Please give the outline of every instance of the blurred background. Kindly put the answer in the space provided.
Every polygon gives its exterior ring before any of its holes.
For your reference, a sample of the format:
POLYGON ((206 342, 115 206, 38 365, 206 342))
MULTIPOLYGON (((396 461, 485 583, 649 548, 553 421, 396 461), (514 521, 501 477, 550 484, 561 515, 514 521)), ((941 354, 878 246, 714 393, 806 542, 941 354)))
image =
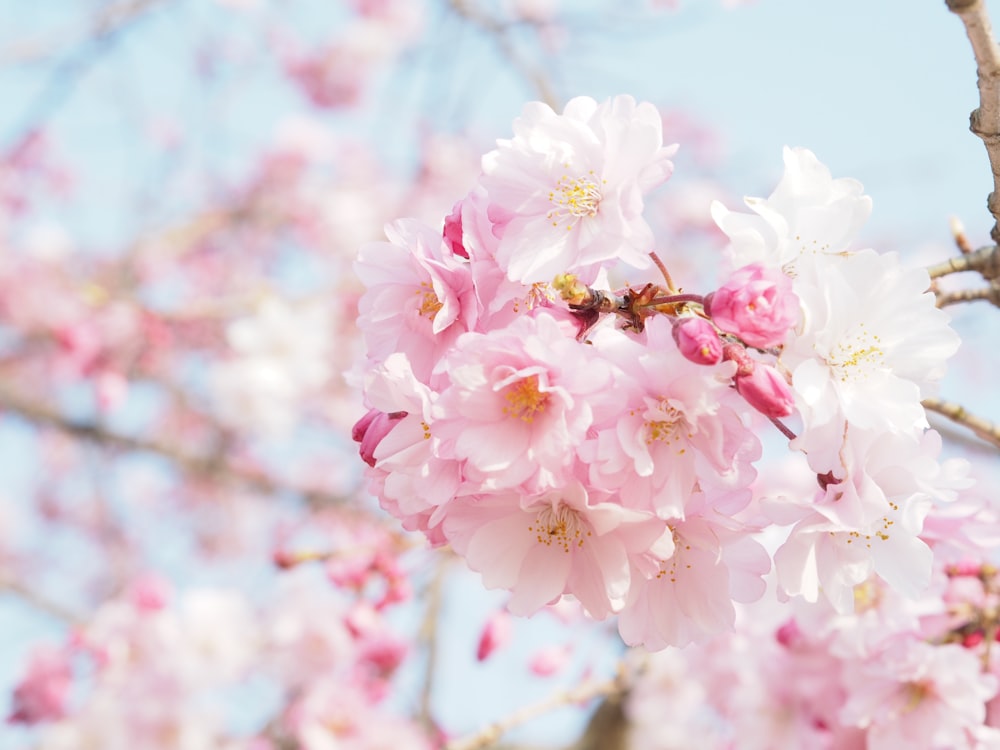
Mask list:
MULTIPOLYGON (((605 0, 0 0, 0 715, 0 748, 264 748, 421 747, 419 737, 460 736, 589 677, 609 677, 622 651, 613 627, 559 611, 512 623, 499 614, 505 602, 445 553, 431 554, 368 497, 350 426, 366 411, 345 377, 363 352, 353 324, 360 291, 350 268, 360 243, 381 239, 384 222, 409 215, 438 227, 477 176, 481 159, 530 99, 561 107, 571 96, 629 93, 662 109, 666 142, 681 143, 675 175, 649 202, 647 212, 675 278, 709 279, 723 241, 707 215, 713 198, 738 209, 742 195, 767 195, 781 174, 782 145, 810 147, 837 177, 857 177, 875 202, 863 243, 926 264, 953 253, 949 217, 961 217, 975 246, 988 241, 991 176, 982 144, 968 132, 968 113, 978 104, 974 60, 961 25, 940 2, 605 0), (389 737, 356 745, 322 744, 319 727, 366 717, 389 737), (476 658, 485 627, 506 645, 502 658, 476 658), (25 709, 26 674, 45 683, 25 709)), ((585 724, 592 703, 554 711, 510 735, 523 745, 568 747, 585 724)), ((973 351, 998 324, 960 310, 955 322, 973 351)))

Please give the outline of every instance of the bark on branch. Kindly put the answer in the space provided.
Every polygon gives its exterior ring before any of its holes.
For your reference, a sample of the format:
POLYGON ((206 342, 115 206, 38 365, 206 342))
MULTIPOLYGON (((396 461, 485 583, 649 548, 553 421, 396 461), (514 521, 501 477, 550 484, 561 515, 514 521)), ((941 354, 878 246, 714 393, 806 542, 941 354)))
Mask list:
POLYGON ((996 221, 990 235, 996 243, 1000 244, 1000 49, 993 35, 990 21, 984 0, 946 0, 947 7, 962 19, 976 59, 980 100, 979 107, 972 112, 970 118, 970 130, 984 141, 988 155, 994 180, 994 188, 988 197, 987 206, 996 221))
POLYGON ((992 285, 988 287, 973 289, 967 289, 954 292, 940 292, 937 296, 937 306, 940 308, 955 304, 980 300, 988 301, 995 306, 1000 307, 1000 286, 996 285, 992 285))
MULTIPOLYGON (((504 734, 512 729, 562 706, 582 703, 597 698, 607 698, 618 699, 628 690, 634 676, 623 664, 617 676, 608 680, 589 679, 574 689, 559 691, 543 701, 520 709, 503 720, 493 723, 471 736, 454 740, 446 745, 445 750, 480 750, 484 748, 493 747, 504 734)), ((588 729, 580 743, 574 746, 574 750, 590 750, 595 747, 590 741, 595 734, 588 729)), ((617 745, 605 743, 600 746, 601 750, 619 750, 617 745)), ((600 734, 606 737, 607 733, 600 734)))
POLYGON ((1000 249, 996 246, 987 246, 970 253, 953 257, 927 268, 929 276, 933 279, 951 274, 972 271, 979 272, 985 279, 990 280, 1000 278, 1000 249))
POLYGON ((254 491, 269 494, 288 492, 300 495, 309 504, 320 507, 344 506, 344 498, 318 490, 293 487, 264 472, 228 461, 225 456, 207 454, 202 455, 162 440, 125 435, 108 429, 100 424, 76 421, 47 406, 6 389, 0 389, 0 411, 15 414, 37 426, 55 429, 78 438, 100 444, 115 449, 157 455, 167 460, 183 473, 200 478, 233 483, 254 491))
POLYGON ((936 399, 927 399, 922 402, 925 409, 942 415, 956 423, 965 427, 982 439, 1000 448, 1000 426, 970 413, 961 405, 936 399))

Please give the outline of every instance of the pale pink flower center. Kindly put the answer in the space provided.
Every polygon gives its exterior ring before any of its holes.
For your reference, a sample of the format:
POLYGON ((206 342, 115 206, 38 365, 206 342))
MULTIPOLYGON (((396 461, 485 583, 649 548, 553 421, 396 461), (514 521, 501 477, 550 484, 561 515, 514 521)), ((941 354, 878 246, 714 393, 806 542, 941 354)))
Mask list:
POLYGON ((509 404, 502 409, 504 414, 520 419, 525 422, 531 423, 537 414, 544 412, 550 396, 539 391, 537 374, 522 379, 510 385, 506 390, 504 397, 509 404))
POLYGON ((679 559, 683 551, 691 551, 691 546, 687 542, 683 543, 676 530, 672 528, 672 534, 674 542, 675 548, 674 554, 667 560, 662 561, 661 566, 655 577, 658 579, 668 578, 671 583, 677 583, 678 567, 680 563, 683 570, 691 570, 693 565, 689 562, 684 562, 679 559))
POLYGON ((862 322, 856 331, 839 342, 833 349, 826 361, 834 369, 841 382, 855 382, 865 380, 875 371, 881 368, 886 354, 881 346, 881 338, 876 334, 871 334, 862 322))
POLYGON ((554 208, 545 216, 551 221, 553 226, 558 226, 564 219, 567 223, 567 230, 571 229, 577 218, 592 217, 597 214, 602 197, 594 172, 591 170, 586 177, 571 178, 567 175, 560 176, 554 190, 550 191, 548 197, 554 208))
POLYGON ((523 298, 515 298, 513 302, 513 311, 516 313, 520 312, 522 307, 528 311, 532 310, 538 305, 556 300, 549 284, 544 282, 536 282, 531 285, 526 294, 523 298))
POLYGON ((690 439, 691 435, 684 430, 685 421, 682 412, 667 403, 665 399, 661 399, 657 404, 646 411, 644 425, 646 434, 645 441, 647 445, 657 442, 666 442, 671 443, 676 442, 685 436, 690 439))
POLYGON ((419 309, 419 314, 424 317, 433 318, 444 305, 439 299, 431 286, 428 282, 422 282, 420 286, 421 288, 415 291, 417 295, 422 295, 421 303, 419 309))
POLYGON ((556 508, 546 507, 539 511, 532 525, 528 527, 529 532, 535 532, 537 542, 551 547, 554 543, 568 553, 573 547, 582 547, 586 538, 591 536, 592 532, 586 528, 575 511, 567 506, 561 504, 556 508))
POLYGON ((903 713, 909 713, 917 708, 932 691, 928 684, 921 682, 909 682, 904 687, 904 695, 905 701, 903 709, 903 713))
POLYGON ((882 595, 877 586, 870 579, 858 584, 854 588, 855 613, 861 613, 876 609, 881 603, 882 595))

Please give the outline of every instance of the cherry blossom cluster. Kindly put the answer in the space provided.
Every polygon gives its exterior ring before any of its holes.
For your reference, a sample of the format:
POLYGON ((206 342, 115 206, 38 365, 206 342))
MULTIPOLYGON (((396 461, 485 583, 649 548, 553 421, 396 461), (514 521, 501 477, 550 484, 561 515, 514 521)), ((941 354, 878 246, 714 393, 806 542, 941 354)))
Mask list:
POLYGON ((939 439, 929 428, 921 405, 960 341, 933 300, 926 271, 904 267, 896 255, 852 247, 872 204, 855 180, 834 178, 809 150, 785 149, 785 174, 768 199, 747 198, 748 214, 713 205, 713 218, 729 239, 721 285, 706 294, 689 293, 670 276, 671 257, 660 258, 644 210, 647 195, 671 176, 676 146, 663 145, 661 116, 654 106, 622 96, 600 103, 585 97, 571 100, 560 114, 540 102, 527 104, 508 138, 483 157, 479 181, 438 229, 407 219, 386 226, 387 240, 362 246, 355 269, 366 288, 358 309, 368 357, 362 376, 368 413, 353 429, 381 506, 436 545, 448 544, 482 575, 485 586, 510 590, 509 610, 526 615, 570 595, 595 619, 615 614, 624 641, 653 648, 684 644, 733 627, 736 603, 761 597, 773 558, 753 535, 774 524, 793 526, 773 555, 780 593, 852 611, 855 587, 875 574, 897 591, 916 596, 930 581, 932 552, 919 535, 934 500, 950 500, 965 483, 960 466, 938 464, 939 439), (814 490, 786 496, 754 494, 762 441, 782 434, 817 479, 814 490), (625 274, 656 280, 622 283, 625 274))
POLYGON ((408 653, 407 644, 390 630, 379 610, 361 601, 348 604, 330 588, 318 588, 302 575, 286 578, 265 609, 233 589, 196 588, 174 595, 162 579, 149 577, 135 581, 125 597, 105 603, 61 645, 38 645, 14 693, 10 723, 38 726, 39 750, 67 750, 84 747, 118 747, 267 750, 292 743, 305 748, 431 748, 422 730, 383 707, 393 675, 408 653), (255 714, 275 713, 268 722, 248 726, 245 717, 234 717, 234 705, 244 705, 247 697, 235 702, 219 698, 244 694, 257 703, 255 714), (247 686, 269 684, 282 697, 276 713, 273 699, 253 698, 247 686))
POLYGON ((996 645, 1000 577, 994 564, 980 562, 989 556, 998 528, 996 514, 983 503, 965 502, 948 507, 948 514, 932 511, 927 527, 948 528, 950 543, 926 534, 936 556, 931 585, 918 597, 905 598, 875 576, 856 588, 853 611, 840 613, 828 604, 810 605, 798 601, 792 608, 777 609, 759 601, 742 612, 735 632, 718 635, 699 650, 665 650, 649 658, 627 705, 633 744, 653 750, 675 750, 695 744, 707 748, 765 748, 778 747, 888 750, 903 747, 925 750, 1000 748, 1000 730, 996 729, 1000 665, 996 645))

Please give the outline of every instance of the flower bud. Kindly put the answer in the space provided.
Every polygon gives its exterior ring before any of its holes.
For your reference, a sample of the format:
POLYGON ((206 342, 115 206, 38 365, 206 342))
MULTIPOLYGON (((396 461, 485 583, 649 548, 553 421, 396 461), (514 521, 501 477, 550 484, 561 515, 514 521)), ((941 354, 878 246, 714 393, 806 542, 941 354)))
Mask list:
POLYGON ((477 649, 477 661, 481 662, 487 659, 493 652, 507 644, 511 639, 513 628, 510 616, 505 610, 498 610, 487 622, 481 634, 477 649))
POLYGON ((452 212, 445 218, 443 230, 443 238, 446 244, 454 254, 462 257, 468 259, 469 255, 463 243, 462 207, 464 201, 460 201, 454 205, 452 212))
POLYGON ((774 367, 756 362, 751 372, 743 374, 738 372, 735 378, 736 389, 750 405, 769 418, 787 417, 794 409, 794 396, 788 384, 782 376, 774 367))
POLYGON ((800 312, 799 300, 793 291, 791 280, 778 269, 768 268, 760 264, 751 264, 736 271, 721 288, 706 297, 705 309, 719 329, 735 335, 750 346, 765 349, 780 345, 791 327, 798 321, 800 312))
POLYGON ((359 453, 365 462, 374 467, 375 461, 374 452, 380 442, 407 413, 406 411, 387 413, 371 408, 368 413, 356 422, 352 429, 352 439, 360 444, 359 453))
POLYGON ((718 363, 722 357, 723 345, 721 340, 712 324, 701 318, 687 318, 675 324, 672 333, 680 351, 685 358, 697 364, 710 365, 718 363))
POLYGON ((72 673, 70 656, 67 652, 44 646, 35 649, 31 656, 26 673, 14 689, 12 699, 12 711, 7 719, 7 723, 31 725, 58 720, 65 716, 72 685, 72 673))

